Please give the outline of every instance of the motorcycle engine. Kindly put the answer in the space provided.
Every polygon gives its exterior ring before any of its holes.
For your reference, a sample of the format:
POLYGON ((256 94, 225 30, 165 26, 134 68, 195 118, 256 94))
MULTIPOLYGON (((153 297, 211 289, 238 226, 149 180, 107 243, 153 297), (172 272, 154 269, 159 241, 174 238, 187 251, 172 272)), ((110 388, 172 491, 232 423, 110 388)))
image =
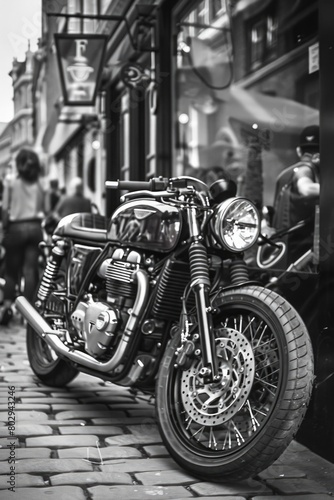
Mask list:
POLYGON ((98 271, 98 277, 105 279, 105 286, 107 295, 106 302, 99 301, 95 301, 93 296, 89 295, 88 299, 80 302, 71 317, 73 325, 76 329, 79 335, 85 341, 85 350, 90 354, 96 358, 103 356, 113 345, 116 339, 117 333, 123 331, 136 297, 137 287, 134 283, 133 277, 133 273, 138 269, 141 258, 139 253, 132 251, 127 255, 123 249, 116 249, 111 258, 104 261, 98 271))
POLYGON ((110 345, 117 329, 119 315, 117 309, 109 306, 101 302, 96 302, 90 297, 87 301, 83 301, 79 303, 76 309, 72 314, 72 322, 79 334, 85 341, 85 348, 87 352, 95 357, 99 357, 103 355, 110 345))

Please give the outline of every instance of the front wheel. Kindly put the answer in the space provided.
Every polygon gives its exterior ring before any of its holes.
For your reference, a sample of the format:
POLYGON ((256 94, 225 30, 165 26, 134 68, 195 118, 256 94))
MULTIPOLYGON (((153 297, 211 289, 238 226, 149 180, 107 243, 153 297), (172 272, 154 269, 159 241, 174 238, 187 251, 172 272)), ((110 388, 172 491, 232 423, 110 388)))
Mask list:
POLYGON ((198 374, 202 366, 201 357, 195 355, 200 347, 195 339, 195 349, 186 369, 178 368, 176 351, 180 344, 179 334, 173 337, 163 358, 157 382, 156 401, 158 421, 163 441, 173 458, 184 468, 201 479, 215 481, 238 480, 253 477, 276 460, 294 437, 301 423, 310 400, 313 380, 313 359, 311 343, 305 326, 299 315, 287 301, 272 291, 258 286, 250 286, 223 292, 213 303, 217 312, 214 317, 214 327, 220 383, 206 384, 198 374))

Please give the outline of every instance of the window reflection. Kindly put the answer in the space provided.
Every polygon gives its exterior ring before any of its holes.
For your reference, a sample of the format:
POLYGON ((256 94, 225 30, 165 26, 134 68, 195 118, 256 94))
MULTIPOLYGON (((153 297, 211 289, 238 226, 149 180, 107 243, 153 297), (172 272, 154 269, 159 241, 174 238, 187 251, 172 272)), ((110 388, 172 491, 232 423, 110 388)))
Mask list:
POLYGON ((192 4, 192 8, 177 21, 177 48, 175 62, 175 139, 174 174, 179 175, 193 175, 208 183, 224 175, 233 179, 237 185, 237 194, 247 196, 255 202, 259 209, 273 205, 276 180, 280 173, 298 160, 296 149, 301 130, 308 125, 319 124, 318 52, 317 39, 317 2, 310 0, 303 2, 280 0, 223 0, 215 2, 204 0, 192 4))
POLYGON ((250 57, 250 69, 253 70, 267 62, 274 59, 277 55, 277 23, 276 16, 272 13, 265 12, 257 19, 251 23, 249 31, 250 31, 250 48, 251 52, 250 57))

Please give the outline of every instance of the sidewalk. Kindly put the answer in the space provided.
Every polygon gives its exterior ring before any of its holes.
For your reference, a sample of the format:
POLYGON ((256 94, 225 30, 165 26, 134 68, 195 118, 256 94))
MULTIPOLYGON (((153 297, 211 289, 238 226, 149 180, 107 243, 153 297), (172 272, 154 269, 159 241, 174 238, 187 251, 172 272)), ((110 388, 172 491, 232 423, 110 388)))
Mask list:
POLYGON ((34 375, 29 366, 26 355, 25 330, 16 317, 11 327, 0 327, 0 500, 107 500, 119 499, 132 500, 158 498, 171 500, 220 498, 226 500, 302 500, 329 500, 334 493, 334 465, 328 462, 294 441, 279 460, 255 479, 234 483, 217 484, 200 481, 185 472, 172 460, 161 441, 154 418, 154 406, 149 397, 142 395, 137 396, 127 388, 122 388, 82 374, 65 388, 52 388, 43 386, 34 375), (16 417, 12 428, 5 425, 11 415, 16 417), (16 397, 15 406, 11 409, 13 393, 16 397))

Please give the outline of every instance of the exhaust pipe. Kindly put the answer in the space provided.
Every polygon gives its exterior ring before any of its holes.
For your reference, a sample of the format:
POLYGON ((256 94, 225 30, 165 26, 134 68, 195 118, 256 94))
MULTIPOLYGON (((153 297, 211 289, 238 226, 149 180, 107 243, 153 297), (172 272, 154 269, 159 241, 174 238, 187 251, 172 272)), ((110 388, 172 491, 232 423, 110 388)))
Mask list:
POLYGON ((57 333, 57 330, 53 330, 39 313, 35 309, 25 297, 21 296, 17 297, 15 303, 16 307, 32 328, 56 353, 68 359, 77 364, 105 373, 107 373, 115 369, 123 359, 129 345, 129 342, 138 325, 143 313, 147 301, 149 290, 147 273, 142 270, 139 270, 134 273, 134 277, 138 284, 138 288, 135 303, 120 341, 111 359, 104 363, 97 360, 91 356, 78 350, 74 350, 66 346, 62 341, 57 333))

